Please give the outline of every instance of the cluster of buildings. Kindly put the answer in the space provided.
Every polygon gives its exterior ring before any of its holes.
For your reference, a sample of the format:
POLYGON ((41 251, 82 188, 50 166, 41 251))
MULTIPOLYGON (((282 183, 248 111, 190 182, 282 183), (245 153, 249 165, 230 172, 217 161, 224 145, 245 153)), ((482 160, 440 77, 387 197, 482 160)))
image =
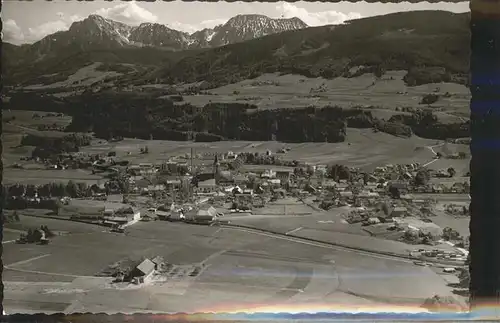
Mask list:
POLYGON ((182 222, 198 224, 210 224, 216 221, 218 218, 223 216, 223 214, 217 211, 217 209, 212 206, 207 204, 201 205, 192 205, 186 204, 177 206, 173 203, 169 206, 171 207, 162 206, 157 209, 155 213, 158 219, 167 221, 178 222, 182 222))
MULTIPOLYGON (((361 222, 368 224, 392 222, 394 218, 401 217, 419 210, 430 209, 429 201, 412 198, 412 193, 466 193, 470 190, 467 182, 449 181, 447 185, 435 184, 415 185, 415 179, 422 166, 418 163, 380 166, 368 173, 350 167, 348 179, 330 178, 327 165, 297 165, 293 167, 266 165, 259 167, 241 167, 243 158, 234 152, 218 153, 207 153, 196 156, 197 165, 195 165, 192 152, 156 165, 152 163, 142 163, 131 165, 126 159, 117 160, 116 154, 110 153, 106 156, 81 154, 77 153, 59 156, 56 168, 90 166, 93 173, 107 173, 110 179, 104 183, 93 184, 90 189, 93 198, 106 200, 108 195, 121 193, 146 196, 156 207, 156 218, 173 221, 182 221, 194 223, 212 223, 221 216, 211 204, 216 200, 227 202, 233 202, 235 211, 246 210, 263 205, 268 201, 289 195, 305 198, 312 195, 321 208, 328 209, 335 207, 350 206, 366 210, 351 213, 347 220, 352 223, 361 222), (401 201, 398 205, 394 205, 389 212, 373 212, 375 206, 388 197, 395 198, 401 201)), ((130 206, 118 210, 106 209, 97 217, 105 224, 122 226, 141 220, 140 210, 130 206)), ((450 170, 430 173, 431 177, 450 177, 450 170)))

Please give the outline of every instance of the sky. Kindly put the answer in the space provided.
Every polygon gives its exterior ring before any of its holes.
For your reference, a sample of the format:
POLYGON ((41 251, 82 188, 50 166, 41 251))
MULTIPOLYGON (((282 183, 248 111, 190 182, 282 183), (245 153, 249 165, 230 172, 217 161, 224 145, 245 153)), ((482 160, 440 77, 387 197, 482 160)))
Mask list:
POLYGON ((385 14, 402 11, 421 10, 445 10, 459 13, 469 11, 468 2, 454 3, 442 2, 433 4, 422 2, 414 4, 406 3, 391 4, 358 2, 354 3, 348 2, 330 3, 298 1, 293 3, 281 2, 268 3, 258 2, 253 3, 243 2, 219 2, 215 3, 199 2, 184 2, 180 1, 168 2, 159 1, 155 2, 127 2, 98 0, 90 2, 56 0, 51 2, 45 1, 28 1, 6 0, 2 3, 2 11, 1 16, 3 23, 2 37, 3 41, 15 44, 30 43, 37 41, 50 34, 63 30, 67 30, 73 22, 81 20, 91 14, 97 14, 110 19, 133 25, 137 25, 144 22, 154 22, 163 24, 174 29, 191 33, 197 30, 214 27, 225 22, 238 14, 261 14, 274 18, 285 18, 298 17, 311 26, 316 26, 342 23, 346 20, 385 14))

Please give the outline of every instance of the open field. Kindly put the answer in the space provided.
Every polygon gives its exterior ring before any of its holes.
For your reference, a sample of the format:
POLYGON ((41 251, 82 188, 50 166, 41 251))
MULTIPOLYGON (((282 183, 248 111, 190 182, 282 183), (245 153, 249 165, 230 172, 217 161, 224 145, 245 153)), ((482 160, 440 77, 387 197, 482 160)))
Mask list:
MULTIPOLYGON (((468 171, 469 173, 470 158, 464 159, 463 160, 457 159, 447 159, 441 158, 443 159, 437 159, 427 166, 427 168, 437 170, 446 170, 450 167, 454 168, 458 177, 464 176, 468 171)), ((436 181, 441 181, 445 182, 448 180, 445 178, 437 178, 436 181)))
POLYGON ((436 216, 432 217, 432 221, 436 224, 443 228, 449 227, 459 232, 461 236, 466 237, 470 236, 469 222, 470 224, 470 217, 466 216, 460 217, 455 217, 451 215, 445 213, 441 211, 436 211, 436 216))
POLYGON ((460 122, 468 113, 470 94, 469 90, 464 86, 450 83, 428 84, 409 88, 402 79, 406 73, 405 71, 389 71, 382 78, 378 79, 372 74, 365 74, 361 76, 350 78, 338 78, 331 80, 320 78, 308 78, 297 75, 266 74, 251 80, 247 80, 210 90, 213 95, 184 96, 184 100, 192 104, 202 106, 210 102, 244 102, 257 105, 260 109, 304 107, 311 105, 319 106, 338 105, 346 107, 359 106, 367 106, 382 107, 373 111, 376 116, 388 119, 396 113, 395 109, 403 107, 424 107, 419 103, 424 95, 434 93, 443 95, 448 92, 451 97, 441 99, 431 106, 437 109, 443 109, 443 112, 438 112, 438 118, 444 122, 460 122), (315 91, 322 87, 322 91, 315 91))
MULTIPOLYGON (((231 215, 225 216, 233 225, 242 225, 249 228, 261 229, 299 237, 310 238, 315 240, 336 243, 358 248, 362 248, 378 252, 390 252, 402 255, 408 255, 409 251, 413 250, 417 247, 396 240, 400 237, 400 232, 392 232, 385 229, 386 225, 372 226, 364 227, 360 224, 347 224, 342 215, 349 213, 349 206, 327 211, 309 211, 312 213, 305 215, 281 214, 267 215, 259 215, 261 209, 256 209, 252 215, 235 216, 231 215)), ((450 227, 460 232, 462 236, 469 236, 468 227, 469 217, 454 217, 438 211, 432 218, 433 223, 425 223, 417 219, 405 218, 405 222, 416 227, 428 227, 438 231, 446 227, 450 227)), ((452 251, 449 245, 439 245, 439 247, 452 251)), ((417 246, 422 248, 429 248, 426 246, 417 246)))
POLYGON ((103 64, 99 62, 95 62, 87 66, 81 68, 67 78, 66 80, 44 85, 42 84, 32 85, 26 86, 26 89, 34 90, 38 90, 60 88, 67 88, 89 86, 104 80, 106 79, 122 75, 124 74, 112 71, 99 71, 95 69, 103 64))
POLYGON ((80 170, 36 170, 14 169, 9 169, 4 172, 4 178, 3 182, 6 184, 20 183, 27 184, 43 184, 51 182, 67 182, 71 180, 75 182, 84 182, 90 184, 98 183, 103 179, 100 176, 91 174, 86 171, 80 170))
MULTIPOLYGON (((3 238, 2 242, 5 243, 13 243, 11 242, 19 238, 19 232, 15 231, 6 231, 4 226, 3 236, 3 238)), ((5 226, 5 224, 3 225, 5 226)))
POLYGON ((70 124, 72 119, 70 116, 53 116, 54 113, 39 111, 17 110, 3 110, 2 113, 2 118, 5 120, 9 120, 12 118, 16 118, 10 121, 11 124, 30 128, 34 128, 39 125, 52 125, 54 124, 59 127, 64 127, 70 124), (34 113, 44 118, 33 118, 34 113))
MULTIPOLYGON (((257 142, 229 141, 209 143, 176 142, 172 141, 126 139, 120 142, 114 142, 108 143, 98 139, 90 147, 82 147, 82 152, 106 154, 111 151, 115 151, 118 157, 126 157, 132 163, 165 161, 174 156, 188 155, 193 147, 196 154, 203 153, 232 151, 236 153, 241 152, 265 152, 269 150, 274 153, 284 147, 290 147, 291 151, 279 157, 289 160, 299 160, 315 164, 341 163, 353 166, 371 168, 389 163, 394 164, 416 162, 426 163, 432 160, 432 152, 427 149, 415 150, 419 147, 436 145, 437 141, 424 139, 414 136, 408 140, 383 133, 375 133, 369 129, 353 129, 349 128, 347 132, 347 140, 343 143, 313 143, 287 144, 276 142, 257 142), (149 154, 145 155, 138 153, 143 146, 148 146, 149 154)), ((30 120, 32 112, 24 111, 12 111, 8 113, 16 115, 16 123, 10 124, 4 124, 5 129, 2 138, 4 142, 4 160, 7 165, 18 162, 20 157, 30 155, 33 147, 19 147, 23 133, 34 133, 44 135, 66 135, 60 132, 41 132, 28 128, 33 126, 32 122, 46 122, 41 120, 30 120)), ((445 159, 432 161, 432 168, 438 169, 453 166, 459 173, 467 167, 468 160, 457 160, 445 159)), ((467 145, 456 145, 448 144, 447 149, 454 152, 467 151, 467 145)), ((22 176, 28 181, 35 181, 39 176, 22 176)), ((82 175, 68 175, 68 179, 78 178, 82 175)), ((90 177, 85 176, 84 180, 95 180, 99 177, 90 177)), ((441 147, 437 147, 435 151, 440 151, 441 147)), ((65 176, 56 176, 57 180, 65 176)), ((260 168, 265 166, 248 166, 260 168)))
MULTIPOLYGON (((404 164, 416 162, 424 163, 431 162, 428 168, 439 169, 454 167, 460 176, 468 170, 468 160, 454 160, 448 159, 432 160, 433 153, 428 149, 416 149, 420 147, 436 145, 436 140, 428 140, 416 137, 404 139, 381 133, 374 133, 370 130, 354 129, 348 128, 347 143, 317 143, 285 144, 277 142, 246 142, 228 141, 209 143, 176 142, 172 141, 125 139, 119 142, 113 142, 95 141, 92 146, 82 147, 82 152, 106 154, 111 151, 115 151, 118 157, 126 158, 132 163, 139 163, 146 162, 159 163, 167 161, 170 157, 188 155, 193 147, 195 154, 232 151, 236 153, 243 152, 258 152, 263 153, 268 150, 275 152, 284 147, 292 148, 288 153, 279 156, 286 160, 297 160, 314 164, 326 164, 335 163, 364 168, 368 170, 387 164, 404 164), (139 154, 140 149, 145 146, 149 147, 149 154, 139 154)), ((100 181, 103 177, 81 170, 35 170, 6 168, 4 183, 23 183, 36 184, 49 181, 55 181, 66 182, 70 180, 86 182, 92 184, 100 181)), ((19 162, 19 158, 30 155, 32 147, 19 147, 21 136, 17 134, 4 134, 4 153, 3 158, 6 166, 19 162)), ((278 170, 286 167, 259 165, 248 165, 244 168, 250 170, 259 170, 272 168, 278 170)), ((211 163, 211 160, 200 161, 200 163, 211 163)))
MULTIPOLYGON (((82 148, 82 152, 95 153, 106 153, 110 151, 115 151, 118 157, 126 157, 131 163, 154 162, 167 161, 169 157, 189 154, 192 147, 195 153, 223 152, 232 151, 236 153, 243 152, 259 152, 263 153, 270 149, 272 153, 284 147, 290 147, 291 151, 280 156, 284 159, 291 160, 299 160, 313 164, 322 164, 337 163, 360 167, 373 168, 380 165, 419 162, 424 163, 430 161, 433 155, 431 151, 427 149, 415 150, 419 147, 435 145, 436 141, 414 137, 407 140, 382 133, 374 133, 370 130, 348 129, 347 142, 341 143, 317 143, 285 144, 277 142, 260 142, 228 141, 208 143, 177 142, 172 141, 127 139, 119 142, 110 142, 82 148), (150 149, 148 154, 139 154, 139 149, 146 146, 150 149)), ((266 166, 249 166, 249 168, 261 168, 266 166)))
MULTIPOLYGON (((199 311, 213 309, 227 310, 251 307, 261 303, 268 305, 338 302, 345 297, 353 304, 365 305, 372 303, 399 303, 420 305, 424 299, 438 293, 446 296, 451 293, 444 280, 427 268, 414 266, 407 262, 358 255, 354 252, 341 251, 252 233, 214 227, 194 226, 164 222, 139 223, 127 229, 127 235, 120 235, 94 230, 95 226, 62 221, 56 226, 60 231, 68 225, 93 228, 82 232, 54 238, 51 244, 45 246, 4 244, 4 281, 6 293, 6 303, 17 312, 40 308, 40 296, 47 305, 43 308, 49 311, 120 311, 125 312, 148 311, 199 311), (172 264, 190 264, 204 262, 207 267, 196 279, 174 279, 162 284, 156 283, 150 286, 121 290, 109 285, 105 278, 90 278, 93 274, 123 257, 155 256, 160 255, 172 264), (415 278, 423 282, 415 285, 415 278), (19 280, 25 274, 25 282, 19 280), (54 277, 60 277, 59 282, 55 281, 54 277)), ((56 224, 46 223, 51 229, 56 224)), ((33 219, 23 217, 22 222, 33 219)))

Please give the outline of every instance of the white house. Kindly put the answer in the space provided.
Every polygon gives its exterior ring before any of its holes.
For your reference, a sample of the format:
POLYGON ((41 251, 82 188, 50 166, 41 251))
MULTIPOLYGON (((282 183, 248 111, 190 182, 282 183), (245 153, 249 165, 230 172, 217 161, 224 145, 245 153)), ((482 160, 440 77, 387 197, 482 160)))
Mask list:
POLYGON ((153 262, 149 259, 145 259, 144 261, 139 264, 136 268, 137 282, 146 284, 151 281, 155 271, 156 267, 155 263, 153 262))

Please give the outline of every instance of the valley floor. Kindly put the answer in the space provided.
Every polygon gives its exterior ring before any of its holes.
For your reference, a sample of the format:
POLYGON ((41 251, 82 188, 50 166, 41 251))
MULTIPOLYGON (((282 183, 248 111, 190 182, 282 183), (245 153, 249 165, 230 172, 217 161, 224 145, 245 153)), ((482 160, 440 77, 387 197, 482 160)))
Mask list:
POLYGON ((407 261, 368 256, 294 241, 289 241, 253 233, 221 228, 159 222, 139 223, 130 227, 126 236, 101 231, 92 225, 71 223, 70 227, 63 221, 43 221, 54 230, 76 232, 55 238, 51 244, 44 246, 4 244, 4 275, 5 292, 4 307, 9 312, 98 312, 108 312, 175 311, 241 311, 262 308, 287 309, 292 307, 311 308, 328 306, 332 308, 370 308, 387 305, 420 306, 425 299, 436 294, 453 295, 445 280, 427 267, 418 267, 407 261), (110 284, 109 279, 91 276, 111 263, 130 255, 152 256, 159 255, 175 265, 203 264, 205 268, 198 277, 177 277, 165 282, 141 287, 118 289, 110 284))

